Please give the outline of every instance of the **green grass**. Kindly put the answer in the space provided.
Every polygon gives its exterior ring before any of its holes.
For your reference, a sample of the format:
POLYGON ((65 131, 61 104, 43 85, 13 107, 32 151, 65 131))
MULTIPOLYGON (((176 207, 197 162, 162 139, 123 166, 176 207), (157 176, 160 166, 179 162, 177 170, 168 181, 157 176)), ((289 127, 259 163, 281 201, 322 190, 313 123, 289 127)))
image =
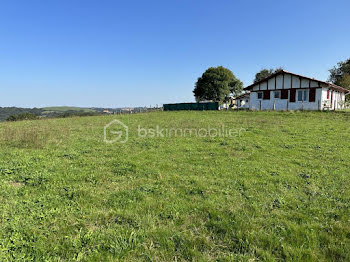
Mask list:
POLYGON ((0 261, 119 261, 346 261, 350 261, 350 113, 288 112, 160 112, 156 113, 118 116, 129 128, 130 136, 127 144, 107 144, 103 142, 103 127, 116 116, 106 116, 17 122, 0 124, 0 261), (209 126, 220 128, 223 124, 227 127, 244 129, 240 137, 222 138, 181 137, 139 138, 136 131, 139 124, 143 127, 204 128, 209 126))

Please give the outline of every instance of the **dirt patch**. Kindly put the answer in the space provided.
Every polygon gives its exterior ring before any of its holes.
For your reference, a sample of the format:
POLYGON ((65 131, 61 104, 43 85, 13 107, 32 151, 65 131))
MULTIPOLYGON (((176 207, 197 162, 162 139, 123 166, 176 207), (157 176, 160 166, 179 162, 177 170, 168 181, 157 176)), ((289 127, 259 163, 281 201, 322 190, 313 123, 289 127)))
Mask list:
POLYGON ((12 181, 8 183, 10 184, 10 185, 15 188, 20 188, 24 186, 24 183, 20 182, 16 182, 12 181))

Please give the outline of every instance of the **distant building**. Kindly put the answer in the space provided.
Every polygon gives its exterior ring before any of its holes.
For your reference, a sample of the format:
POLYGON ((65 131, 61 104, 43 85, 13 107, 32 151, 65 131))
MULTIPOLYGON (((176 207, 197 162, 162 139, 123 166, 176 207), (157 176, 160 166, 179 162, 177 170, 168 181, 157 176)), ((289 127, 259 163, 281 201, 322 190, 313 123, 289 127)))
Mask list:
POLYGON ((219 110, 228 109, 233 107, 234 106, 234 102, 235 102, 234 98, 231 94, 230 96, 226 97, 225 101, 219 106, 219 110))
POLYGON ((250 93, 248 92, 246 93, 241 95, 235 98, 235 103, 238 109, 249 109, 250 99, 250 93))
POLYGON ((272 75, 245 88, 244 91, 250 91, 249 108, 251 110, 331 110, 344 109, 345 105, 345 95, 349 94, 349 90, 331 83, 288 72, 284 70, 281 70, 272 75))
POLYGON ((132 113, 134 110, 134 108, 122 108, 121 111, 123 113, 132 113))

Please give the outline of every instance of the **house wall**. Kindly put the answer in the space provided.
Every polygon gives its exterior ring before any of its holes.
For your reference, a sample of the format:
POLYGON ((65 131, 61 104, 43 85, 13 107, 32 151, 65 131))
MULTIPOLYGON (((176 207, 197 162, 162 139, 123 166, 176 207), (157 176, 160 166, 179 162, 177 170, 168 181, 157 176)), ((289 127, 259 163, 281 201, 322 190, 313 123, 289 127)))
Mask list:
POLYGON ((345 99, 345 93, 334 90, 332 90, 327 87, 323 87, 322 90, 322 109, 329 110, 337 110, 344 109, 345 107, 344 103, 345 99), (327 98, 327 95, 329 89, 329 98, 327 98), (333 91, 333 95, 332 97, 332 93, 333 91))
MULTIPOLYGON (((306 101, 302 102, 298 101, 294 102, 293 103, 289 102, 290 96, 290 92, 287 99, 274 99, 274 91, 270 91, 270 100, 258 99, 258 92, 251 92, 250 99, 250 110, 321 110, 321 102, 322 90, 321 88, 316 88, 316 97, 315 102, 310 102, 306 101), (259 107, 261 102, 261 108, 259 107)), ((301 90, 308 90, 306 89, 298 89, 301 90)))
POLYGON ((249 109, 249 98, 246 98, 242 99, 242 103, 241 100, 238 100, 237 102, 237 106, 238 108, 242 108, 249 109), (248 102, 245 101, 248 99, 248 102))
POLYGON ((335 106, 334 110, 340 109, 344 109, 344 103, 343 103, 345 100, 345 93, 342 93, 338 91, 334 91, 334 102, 333 102, 335 106))
POLYGON ((252 87, 250 95, 249 109, 252 110, 321 110, 325 109, 332 110, 343 109, 342 101, 345 101, 345 93, 334 90, 330 90, 329 100, 327 97, 327 93, 330 88, 326 85, 309 79, 288 74, 287 72, 276 76, 252 87), (296 102, 290 102, 290 89, 301 90, 308 90, 310 93, 310 88, 316 88, 315 102, 303 101, 304 102, 298 101, 298 92, 296 92, 296 102), (274 91, 280 90, 289 89, 288 94, 288 99, 274 98, 274 91), (262 92, 270 91, 270 99, 266 100, 264 99, 258 99, 258 92, 262 92))

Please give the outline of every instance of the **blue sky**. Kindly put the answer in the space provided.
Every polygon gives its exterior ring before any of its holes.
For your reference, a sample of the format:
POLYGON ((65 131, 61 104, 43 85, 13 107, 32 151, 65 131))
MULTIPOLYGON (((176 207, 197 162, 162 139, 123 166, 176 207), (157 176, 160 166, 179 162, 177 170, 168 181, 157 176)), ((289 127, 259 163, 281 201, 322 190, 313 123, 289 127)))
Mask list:
POLYGON ((255 73, 264 67, 283 67, 289 71, 324 80, 328 78, 328 70, 338 62, 350 58, 350 22, 349 17, 350 1, 298 1, 231 1, 227 0, 205 1, 194 0, 120 1, 59 0, 35 1, 1 0, 0 8, 0 106, 12 106, 37 107, 61 105, 114 107, 131 106, 146 106, 172 102, 194 101, 192 91, 196 80, 208 67, 222 65, 228 68, 248 86, 253 80, 255 73))

